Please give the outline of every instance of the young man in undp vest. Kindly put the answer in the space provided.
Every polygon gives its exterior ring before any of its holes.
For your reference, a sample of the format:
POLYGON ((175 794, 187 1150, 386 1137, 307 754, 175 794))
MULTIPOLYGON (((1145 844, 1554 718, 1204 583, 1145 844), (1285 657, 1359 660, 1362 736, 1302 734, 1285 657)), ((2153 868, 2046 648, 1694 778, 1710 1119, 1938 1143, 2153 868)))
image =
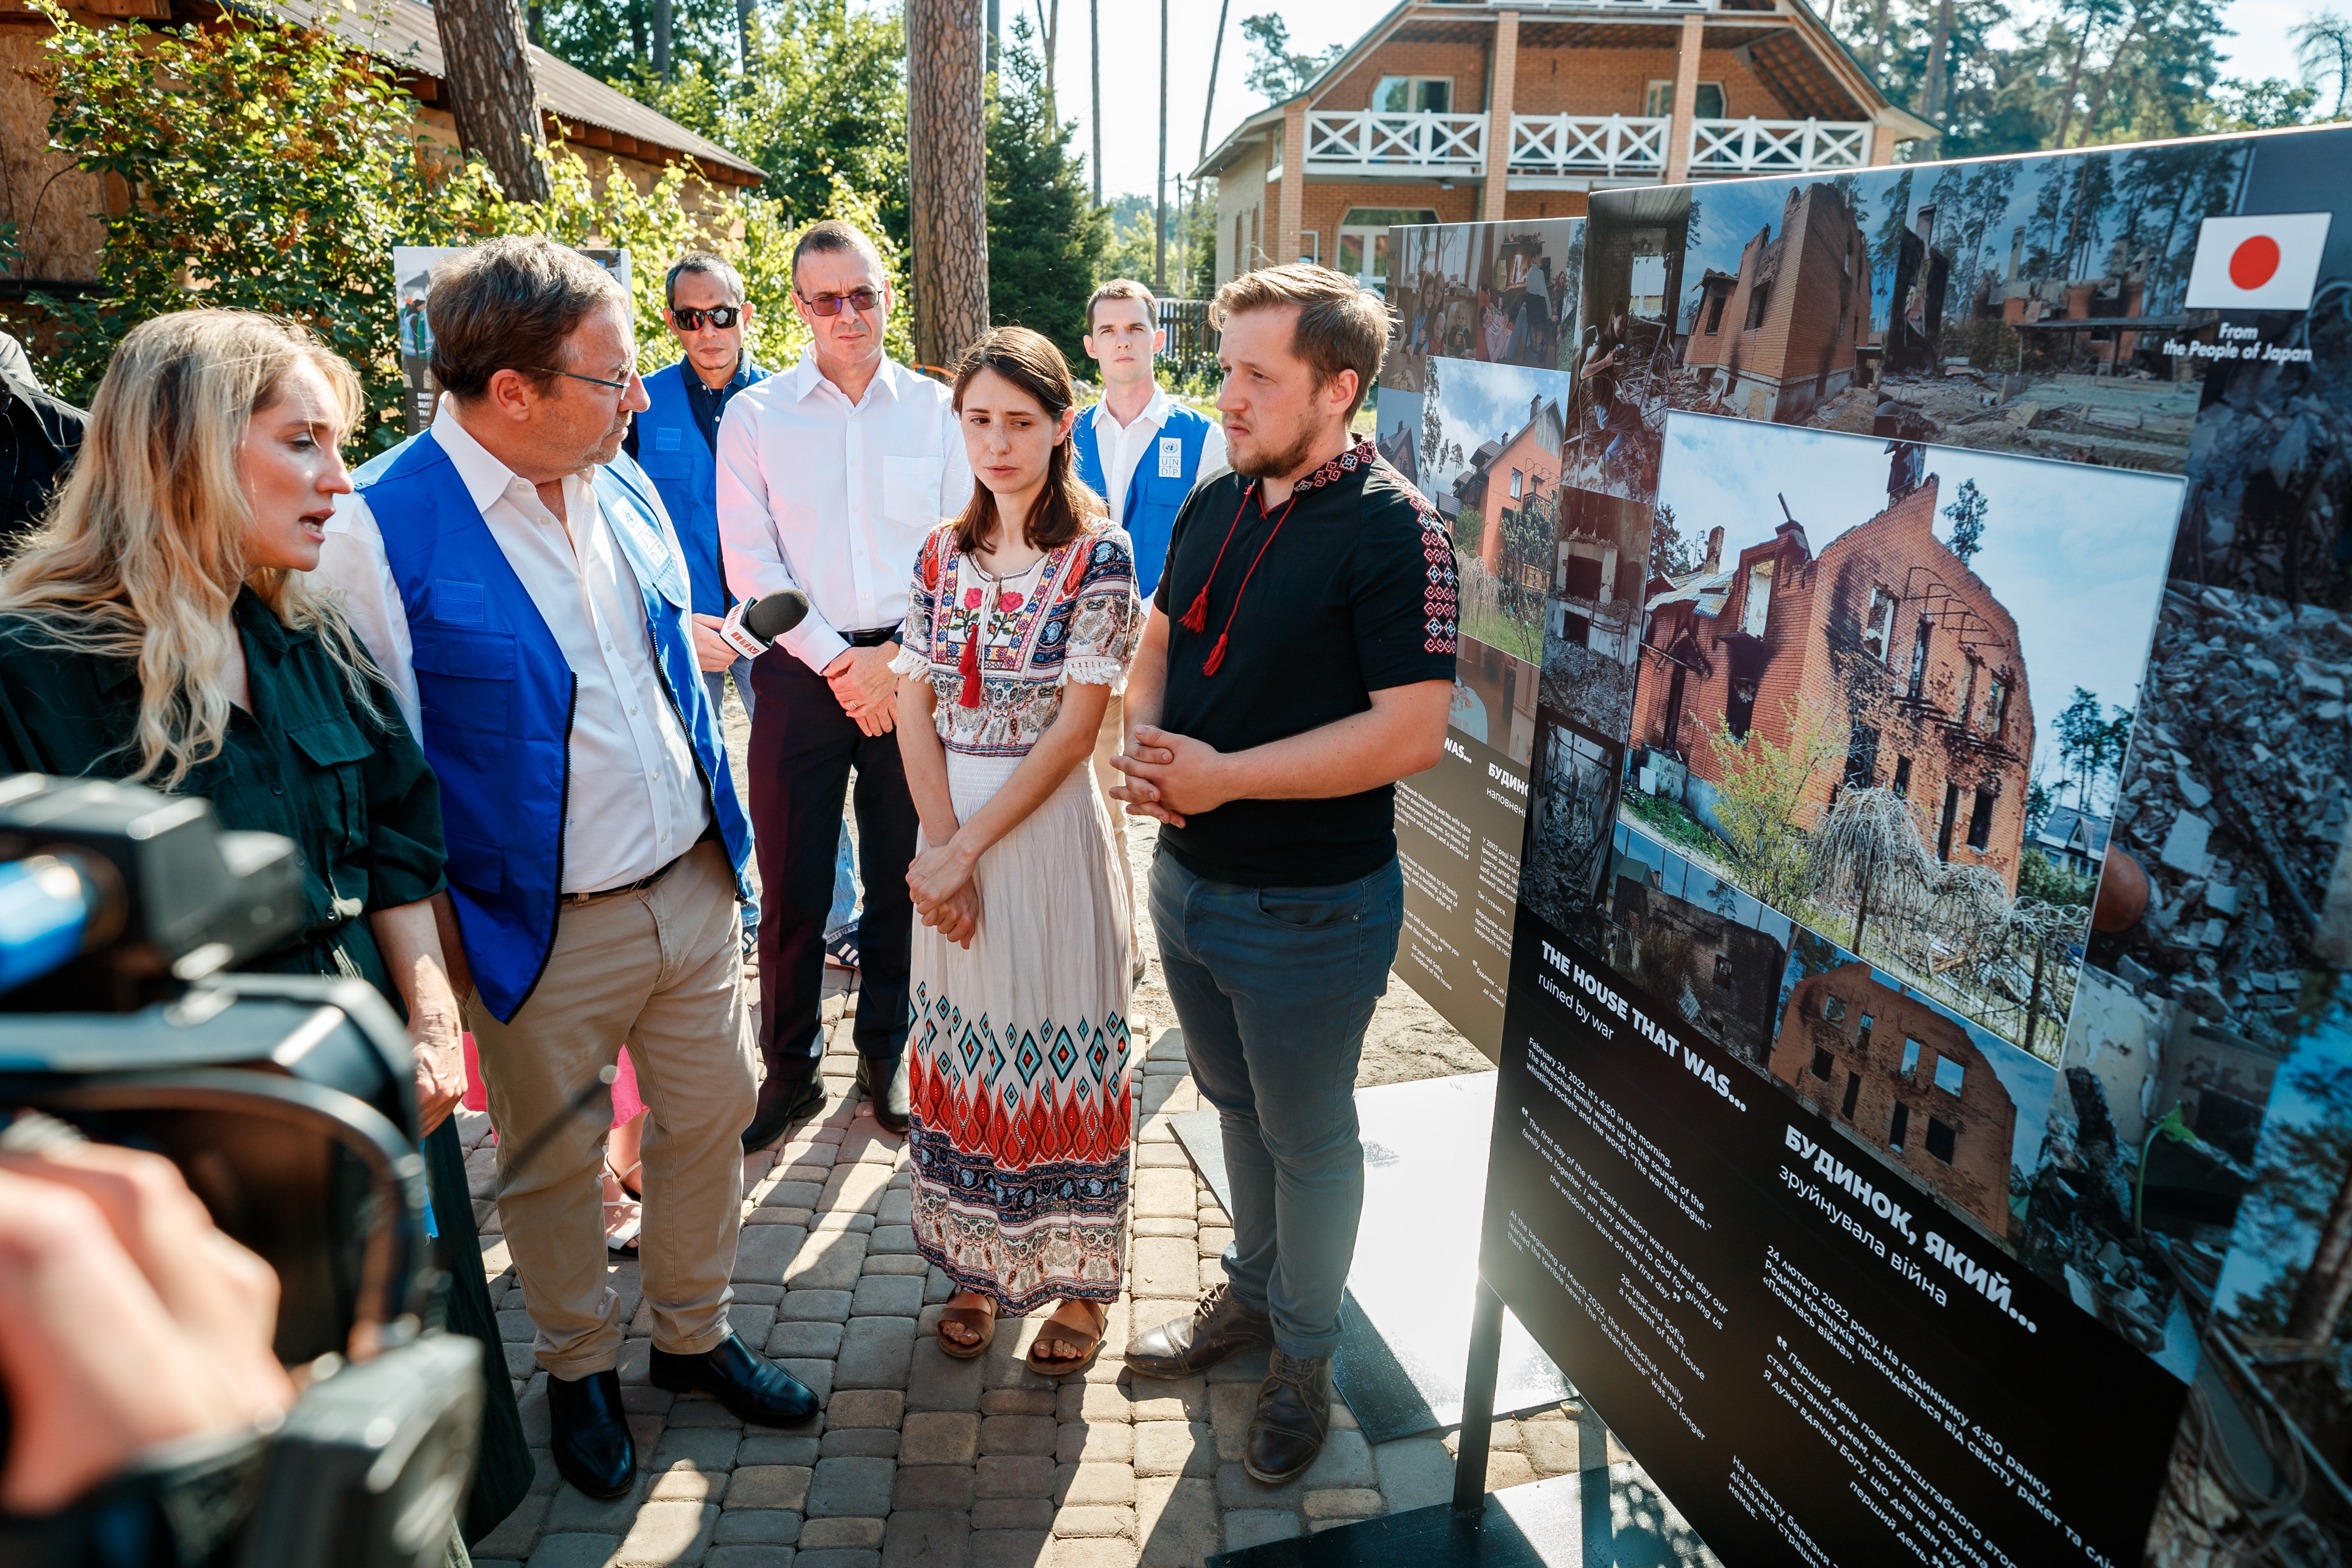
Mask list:
MULTIPOLYGON (((1225 437, 1217 423, 1172 401, 1156 381, 1153 361, 1166 346, 1156 299, 1145 284, 1116 279, 1098 287, 1088 301, 1085 351, 1099 368, 1104 388, 1103 400, 1079 416, 1071 433, 1077 476, 1108 503, 1111 520, 1128 531, 1133 551, 1139 587, 1148 607, 1162 569, 1177 511, 1198 481, 1225 467, 1225 437)), ((1125 782, 1111 763, 1123 737, 1123 697, 1114 694, 1106 711, 1092 762, 1105 794, 1125 782)), ((1126 812, 1114 801, 1110 809, 1122 873, 1128 877, 1130 912, 1137 909, 1127 847, 1126 812)), ((1144 967, 1139 939, 1133 943, 1134 977, 1140 982, 1144 967)))
POLYGON ((362 468, 331 520, 319 573, 341 591, 352 626, 392 685, 439 780, 448 849, 444 942, 478 1049, 500 1142, 498 1203, 547 1372, 554 1463, 566 1481, 596 1498, 625 1494, 636 1466, 615 1368, 623 1340, 619 1300, 608 1285, 599 1176, 606 1118, 575 1113, 568 1102, 628 1047, 657 1134, 644 1142, 644 1193, 656 1243, 641 1249, 644 1296, 654 1323, 650 1381, 675 1393, 702 1388, 747 1423, 790 1425, 816 1414, 812 1392, 742 1344, 728 1321, 743 1184, 739 1132, 754 1102, 738 915, 751 846, 699 668, 726 645, 691 619, 686 556, 651 482, 619 449, 633 413, 645 408, 626 294, 604 270, 550 239, 497 238, 438 268, 429 300, 435 377, 445 391, 432 428, 362 468))
MULTIPOLYGON (((770 374, 752 360, 744 340, 756 314, 735 268, 718 255, 690 251, 671 267, 666 279, 667 319, 685 354, 677 363, 643 378, 650 406, 632 426, 624 448, 641 466, 660 494, 686 550, 696 622, 715 628, 736 599, 727 582, 720 555, 716 505, 716 447, 721 417, 733 396, 770 374)), ((825 928, 829 942, 853 921, 856 901, 850 843, 845 824, 836 850, 833 907, 825 928)), ((720 648, 730 663, 704 668, 714 716, 722 713, 726 676, 731 672, 748 720, 756 713, 751 659, 720 648)), ((747 953, 756 937, 761 911, 755 900, 743 909, 747 953)))

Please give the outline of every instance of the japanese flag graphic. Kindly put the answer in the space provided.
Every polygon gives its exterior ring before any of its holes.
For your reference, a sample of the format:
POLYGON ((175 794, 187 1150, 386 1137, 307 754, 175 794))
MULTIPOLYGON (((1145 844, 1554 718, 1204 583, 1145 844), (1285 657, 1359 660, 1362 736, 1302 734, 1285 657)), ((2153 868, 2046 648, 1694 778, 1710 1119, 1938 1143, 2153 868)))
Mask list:
POLYGON ((2301 310, 2308 308, 2333 216, 2328 213, 2204 218, 2183 304, 2189 309, 2301 310))

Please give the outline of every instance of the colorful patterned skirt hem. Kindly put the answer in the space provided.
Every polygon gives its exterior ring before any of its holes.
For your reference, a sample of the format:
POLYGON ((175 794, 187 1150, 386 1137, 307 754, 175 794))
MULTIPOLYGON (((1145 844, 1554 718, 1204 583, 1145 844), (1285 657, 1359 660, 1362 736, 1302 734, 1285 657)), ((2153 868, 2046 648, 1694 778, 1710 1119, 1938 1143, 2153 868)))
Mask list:
MULTIPOLYGON (((1131 1105, 1128 907, 1107 815, 1088 765, 1082 762, 1037 810, 980 859, 980 931, 967 950, 917 924, 913 940, 909 1050, 913 1229, 918 1249, 961 1289, 988 1296, 1013 1316, 1065 1298, 1111 1301, 1121 1290, 1130 1184, 1131 1105)), ((968 820, 1011 775, 1022 759, 948 752, 949 777, 958 819, 968 820)))

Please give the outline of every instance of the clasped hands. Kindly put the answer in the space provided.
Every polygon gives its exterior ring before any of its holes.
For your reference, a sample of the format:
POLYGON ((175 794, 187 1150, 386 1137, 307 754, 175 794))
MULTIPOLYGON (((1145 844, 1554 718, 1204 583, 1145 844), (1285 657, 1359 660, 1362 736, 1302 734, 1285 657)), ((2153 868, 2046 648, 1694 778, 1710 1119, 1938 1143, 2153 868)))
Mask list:
POLYGON ((1229 757, 1206 743, 1150 724, 1136 725, 1123 752, 1111 761, 1128 779, 1108 793, 1127 805, 1129 815, 1147 816, 1181 828, 1188 815, 1208 812, 1237 797, 1228 777, 1229 757))
POLYGON ((980 902, 973 873, 978 856, 951 837, 947 844, 920 852, 910 864, 906 875, 916 910, 925 926, 938 930, 945 940, 969 949, 979 926, 980 902))

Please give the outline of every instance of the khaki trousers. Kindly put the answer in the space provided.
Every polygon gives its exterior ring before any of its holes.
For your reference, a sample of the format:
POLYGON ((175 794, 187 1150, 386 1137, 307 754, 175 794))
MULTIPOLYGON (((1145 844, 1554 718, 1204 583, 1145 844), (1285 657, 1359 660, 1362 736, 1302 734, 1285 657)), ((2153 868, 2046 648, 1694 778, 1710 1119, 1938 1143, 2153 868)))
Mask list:
POLYGON ((475 1035, 499 1141, 499 1203, 502 1227, 536 1331, 536 1360, 553 1375, 572 1381, 614 1367, 624 1337, 617 1294, 608 1286, 600 1173, 610 1120, 603 1101, 572 1118, 524 1168, 511 1159, 627 1046, 648 1114, 643 1139, 641 1278, 656 1347, 690 1355, 712 1349, 726 1336, 742 1197, 741 1131, 752 1117, 755 1091, 751 1042, 741 994, 740 925, 732 876, 722 847, 705 841, 652 887, 562 908, 553 952, 539 984, 511 1022, 502 1025, 469 998, 466 1020, 475 1035))

